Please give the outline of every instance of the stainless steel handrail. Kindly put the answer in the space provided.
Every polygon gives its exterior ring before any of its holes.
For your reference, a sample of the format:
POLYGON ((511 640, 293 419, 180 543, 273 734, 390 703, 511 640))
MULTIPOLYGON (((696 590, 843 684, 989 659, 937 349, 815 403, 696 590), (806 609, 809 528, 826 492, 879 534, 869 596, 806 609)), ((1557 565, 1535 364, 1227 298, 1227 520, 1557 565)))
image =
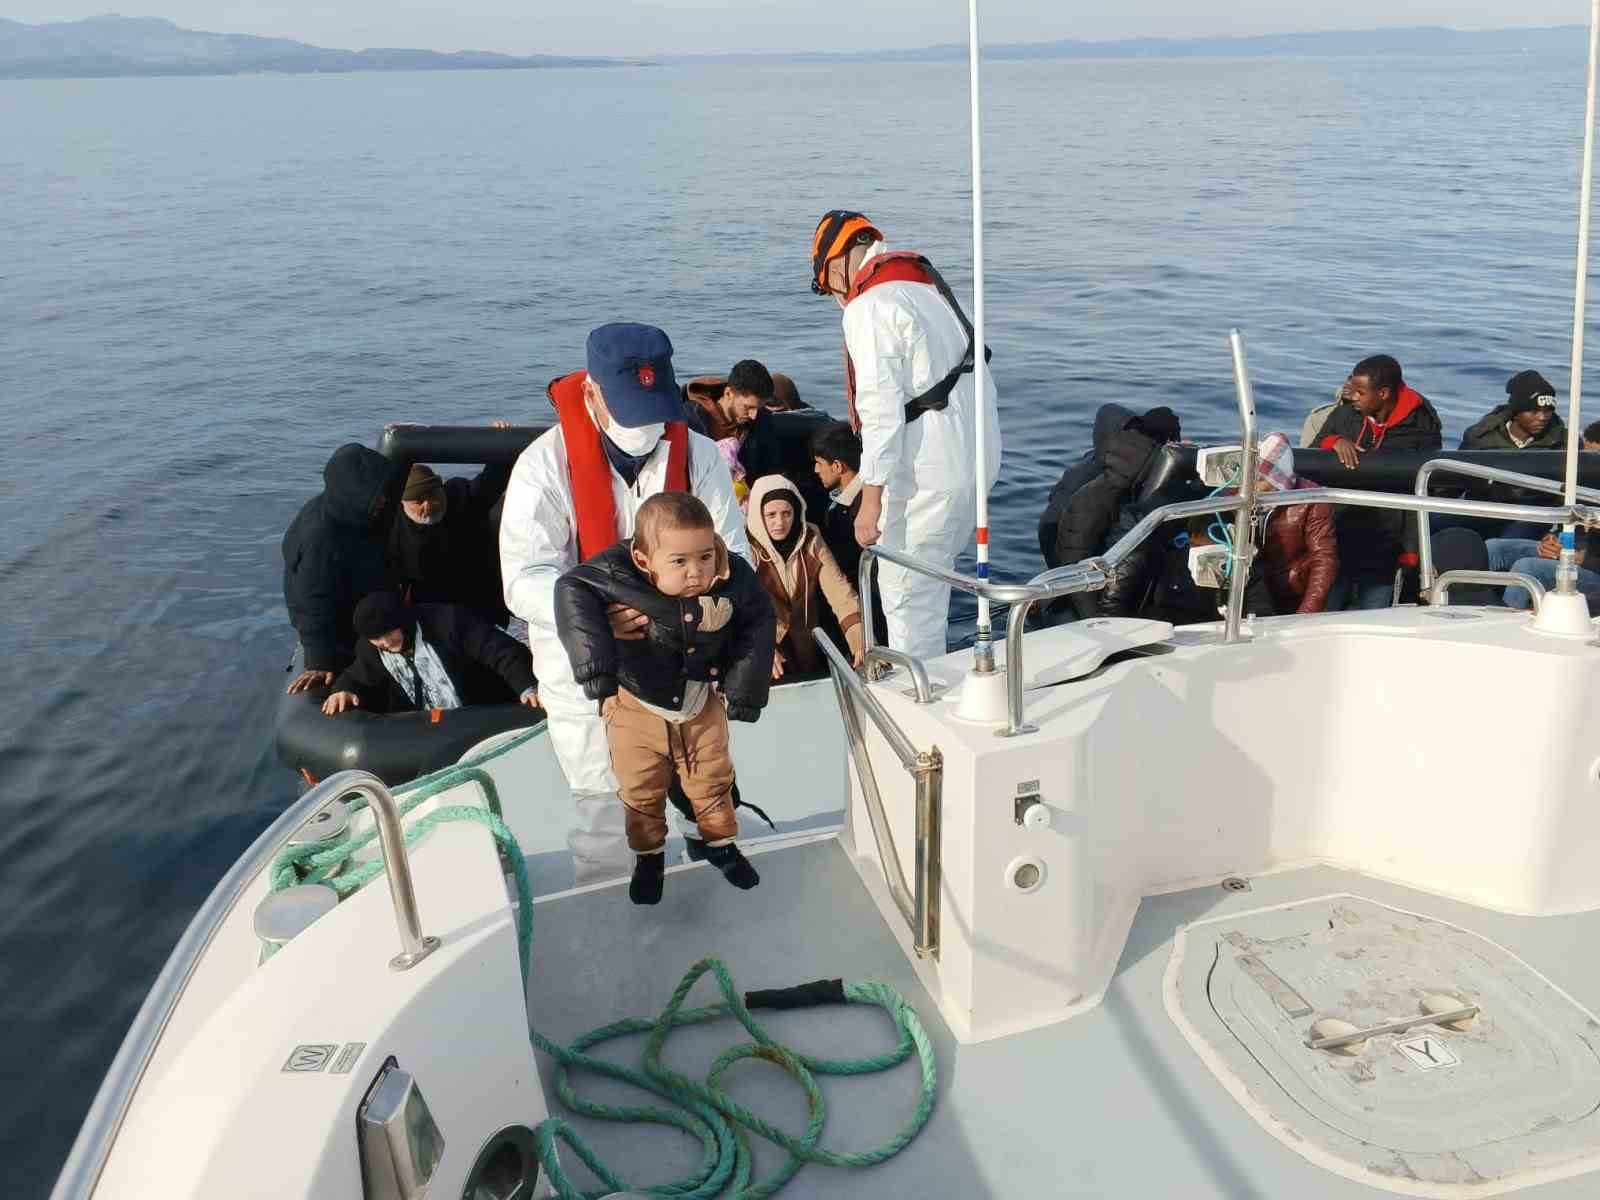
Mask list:
MULTIPOLYGON (((1099 590, 1132 553, 1164 523, 1207 514, 1244 513, 1248 505, 1242 496, 1220 496, 1168 504, 1151 511, 1102 555, 1041 572, 1024 584, 1006 584, 964 576, 898 551, 876 546, 864 550, 861 567, 862 593, 869 596, 876 560, 884 559, 974 595, 986 595, 994 602, 1009 605, 1005 648, 1008 697, 1007 726, 997 733, 1007 737, 1036 731, 1024 718, 1023 630, 1032 607, 1039 602, 1074 593, 1099 590)), ((1543 520, 1600 526, 1600 506, 1539 506, 1322 487, 1257 493, 1248 506, 1258 511, 1315 503, 1514 520, 1543 520)), ((872 650, 870 622, 865 635, 872 650)))
POLYGON ((358 790, 372 802, 401 933, 402 953, 390 964, 402 968, 413 965, 438 945, 437 939, 422 936, 397 804, 381 781, 366 772, 348 771, 331 776, 298 799, 264 830, 217 884, 186 927, 136 1015, 94 1099, 53 1190, 51 1200, 84 1200, 94 1192, 138 1087, 195 970, 219 930, 249 886, 261 875, 300 827, 331 802, 358 790))
MULTIPOLYGON (((1220 496, 1200 500, 1173 502, 1151 511, 1103 554, 1085 562, 1101 562, 1113 572, 1161 525, 1170 521, 1211 514, 1236 513, 1243 509, 1244 501, 1236 496, 1220 496)), ((1034 577, 1034 582, 1039 582, 1056 573, 1074 568, 1065 566, 1034 577)))
MULTIPOLYGON (((1007 682, 1007 723, 1000 736, 1010 737, 1037 731, 1037 727, 1026 723, 1024 716, 1024 697, 1026 680, 1024 638, 1025 624, 1037 600, 1029 598, 1011 606, 1008 613, 1005 645, 1007 682)), ((1102 560, 1087 560, 1086 562, 1045 572, 1034 581, 1046 598, 1100 589, 1105 587, 1111 567, 1102 560), (1048 576, 1049 583, 1040 582, 1048 576)))
POLYGON ((936 746, 925 753, 917 750, 822 630, 813 630, 814 639, 827 660, 888 891, 892 900, 913 933, 913 951, 920 957, 939 957, 939 901, 942 872, 942 841, 940 829, 942 790, 942 755, 936 746), (916 788, 913 886, 908 887, 869 755, 860 718, 862 710, 870 716, 905 769, 913 776, 916 788))
POLYGON ((1508 571, 1484 571, 1463 569, 1447 571, 1437 577, 1428 592, 1432 603, 1442 605, 1446 603, 1450 588, 1455 584, 1509 585, 1522 587, 1529 592, 1533 611, 1537 613, 1542 605, 1546 592, 1544 585, 1532 576, 1522 572, 1508 571))
MULTIPOLYGON (((1438 458, 1425 463, 1418 471, 1414 491, 1418 497, 1427 497, 1432 476, 1439 473, 1454 474, 1486 481, 1507 483, 1528 490, 1564 496, 1564 483, 1518 472, 1447 458, 1438 458)), ((1434 575, 1429 513, 1424 512, 1419 515, 1419 581, 1424 590, 1431 585, 1434 575)), ((1600 489, 1576 488, 1576 496, 1592 504, 1600 503, 1600 489)))
POLYGON ((935 698, 925 664, 913 656, 889 647, 873 645, 863 651, 863 669, 870 669, 874 661, 905 668, 911 676, 916 700, 920 704, 931 704, 935 698))

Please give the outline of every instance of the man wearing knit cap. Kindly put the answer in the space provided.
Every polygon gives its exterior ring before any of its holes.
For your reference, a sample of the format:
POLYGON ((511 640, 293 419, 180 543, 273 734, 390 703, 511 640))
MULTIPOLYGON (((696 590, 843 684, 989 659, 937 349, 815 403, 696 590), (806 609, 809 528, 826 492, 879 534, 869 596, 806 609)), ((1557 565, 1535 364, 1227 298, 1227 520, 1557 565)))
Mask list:
POLYGON ((533 709, 539 702, 528 650, 519 642, 461 606, 436 604, 410 605, 394 592, 377 592, 366 597, 356 606, 352 621, 358 637, 354 662, 340 674, 321 710, 330 717, 355 706, 370 712, 446 710, 472 705, 518 702, 533 709))
POLYGON ((1459 449, 1466 450, 1564 449, 1566 438, 1565 426, 1556 408, 1557 400, 1554 387, 1537 370, 1524 370, 1512 376, 1505 385, 1508 400, 1494 408, 1464 433, 1459 449))
POLYGON ((501 594, 493 510, 504 493, 511 475, 510 466, 489 465, 475 477, 442 479, 432 468, 420 463, 411 467, 402 496, 402 515, 394 522, 390 532, 389 553, 392 569, 414 603, 451 603, 464 605, 492 624, 503 624, 509 619, 501 594))
MULTIPOLYGON (((1558 412, 1555 389, 1539 371, 1524 370, 1512 376, 1505 385, 1508 400, 1493 409, 1464 433, 1459 449, 1476 451, 1565 450, 1566 426, 1558 412)), ((1435 522, 1436 529, 1457 525, 1473 528, 1486 538, 1538 539, 1546 532, 1549 523, 1505 522, 1484 518, 1447 520, 1435 522)), ((1485 497, 1496 502, 1541 505, 1553 504, 1557 497, 1496 482, 1485 497)))
MULTIPOLYGON (((613 323, 593 330, 586 345, 587 368, 556 379, 546 388, 559 420, 519 456, 507 491, 499 538, 505 600, 512 613, 526 621, 551 743, 573 796, 577 816, 568 838, 579 885, 625 875, 632 870, 605 732, 596 706, 575 682, 571 663, 557 635, 554 601, 555 582, 563 573, 632 534, 635 513, 647 498, 663 491, 691 492, 710 509, 717 532, 730 551, 750 558, 742 513, 734 499, 732 476, 713 441, 687 428, 673 370, 671 341, 659 327, 613 323)), ((615 605, 609 615, 617 638, 640 638, 647 618, 615 605)))

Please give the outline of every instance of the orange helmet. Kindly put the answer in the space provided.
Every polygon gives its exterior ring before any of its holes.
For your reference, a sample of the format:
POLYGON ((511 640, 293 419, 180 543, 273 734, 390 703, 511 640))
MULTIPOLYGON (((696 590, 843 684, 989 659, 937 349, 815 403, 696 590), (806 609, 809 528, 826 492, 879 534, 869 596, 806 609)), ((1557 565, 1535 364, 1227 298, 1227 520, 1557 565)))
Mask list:
POLYGON ((828 265, 859 242, 882 240, 882 233, 861 213, 844 210, 832 210, 824 215, 814 233, 812 252, 812 290, 819 295, 827 295, 826 274, 828 265))

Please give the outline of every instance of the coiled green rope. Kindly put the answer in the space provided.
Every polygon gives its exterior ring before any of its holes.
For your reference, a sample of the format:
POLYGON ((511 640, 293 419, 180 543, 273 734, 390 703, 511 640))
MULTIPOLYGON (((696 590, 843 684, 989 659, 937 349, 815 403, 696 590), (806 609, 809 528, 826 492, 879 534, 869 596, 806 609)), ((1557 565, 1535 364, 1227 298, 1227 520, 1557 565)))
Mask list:
MULTIPOLYGON (((541 1166, 562 1200, 591 1200, 613 1192, 631 1191, 678 1200, 707 1200, 721 1196, 752 1200, 774 1195, 808 1162, 851 1169, 875 1165, 898 1153, 920 1132, 931 1114, 938 1086, 934 1049, 917 1014, 895 988, 879 983, 847 983, 842 990, 846 1003, 878 1006, 888 1015, 898 1035, 897 1045, 882 1054, 856 1059, 824 1059, 800 1054, 779 1043, 753 1018, 722 961, 706 957, 686 971, 664 1009, 655 1018, 629 1018, 599 1027, 562 1046, 530 1026, 531 1043, 556 1062, 555 1091, 564 1105, 579 1115, 614 1122, 647 1122, 679 1128, 702 1143, 702 1161, 687 1177, 667 1184, 633 1186, 616 1175, 568 1121, 551 1116, 534 1130, 541 1166), (916 1053, 922 1077, 916 1107, 900 1131, 880 1146, 856 1152, 834 1152, 819 1146, 827 1109, 815 1076, 868 1074, 890 1069, 916 1053), (735 1102, 720 1085, 728 1069, 747 1059, 766 1061, 787 1073, 805 1093, 810 1119, 799 1136, 783 1130, 735 1102), (687 1078, 663 1064, 662 1050, 673 1029, 728 1017, 735 1019, 754 1040, 730 1046, 714 1061, 704 1081, 687 1078), (571 1080, 574 1069, 609 1077, 658 1096, 670 1106, 604 1104, 579 1096, 571 1080), (595 1047, 618 1037, 648 1034, 641 1067, 626 1067, 589 1053, 595 1047), (748 1130, 787 1151, 785 1162, 765 1178, 755 1180, 748 1130), (603 1190, 584 1192, 563 1168, 557 1151, 564 1142, 603 1183, 603 1190), (723 999, 706 1007, 684 1008, 690 991, 707 974, 712 976, 723 999)), ((523 853, 500 815, 498 791, 483 765, 544 732, 542 724, 477 758, 424 776, 395 790, 402 815, 450 788, 471 780, 484 788, 490 808, 462 805, 442 807, 409 826, 404 837, 408 846, 446 821, 467 820, 483 825, 495 839, 511 869, 517 893, 517 939, 522 978, 526 987, 532 951, 533 899, 523 853)), ((346 897, 385 869, 381 859, 343 870, 353 853, 375 840, 375 829, 324 847, 302 846, 285 849, 271 869, 273 891, 304 882, 323 882, 346 897)))

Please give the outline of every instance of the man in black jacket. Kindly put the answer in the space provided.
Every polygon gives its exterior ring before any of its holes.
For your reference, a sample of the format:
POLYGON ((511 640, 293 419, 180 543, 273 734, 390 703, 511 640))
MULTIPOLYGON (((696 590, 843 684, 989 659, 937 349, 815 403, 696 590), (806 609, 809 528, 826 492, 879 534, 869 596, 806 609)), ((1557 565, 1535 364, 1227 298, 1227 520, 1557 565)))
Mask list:
MULTIPOLYGON (((1466 431, 1459 445, 1460 450, 1564 450, 1568 431, 1557 410, 1555 388, 1536 370, 1524 370, 1512 376, 1506 383, 1507 402, 1496 407, 1466 431)), ((1459 518, 1433 522, 1436 529, 1460 524, 1474 529, 1486 538, 1540 539, 1551 523, 1507 522, 1488 519, 1459 518)), ((1556 496, 1529 490, 1498 482, 1488 488, 1486 498, 1497 502, 1540 505, 1554 504, 1556 496)))
POLYGON ((1105 473, 1108 452, 1114 455, 1125 473, 1129 470, 1141 475, 1148 463, 1150 450, 1182 438, 1179 417, 1170 408, 1153 408, 1141 416, 1116 403, 1101 405, 1094 418, 1091 449, 1067 468, 1051 491, 1040 519, 1038 532, 1041 555, 1050 568, 1076 562, 1088 554, 1097 553, 1105 547, 1099 545, 1071 559, 1061 558, 1062 553, 1076 553, 1086 541, 1080 535, 1068 534, 1069 545, 1061 546, 1060 522, 1064 511, 1081 489, 1105 473), (1120 436, 1130 432, 1144 440, 1127 439, 1120 436), (1131 466, 1124 462, 1131 458, 1131 466))
POLYGON ((304 670, 288 687, 290 694, 333 682, 335 674, 352 661, 356 638, 350 619, 359 599, 394 585, 386 560, 386 539, 405 477, 385 456, 354 442, 337 449, 324 469, 324 491, 304 504, 283 538, 283 590, 289 617, 298 633, 304 653, 304 670))
MULTIPOLYGON (((1441 420, 1425 397, 1404 383, 1400 364, 1389 355, 1375 355, 1358 362, 1346 382, 1350 401, 1332 410, 1317 437, 1316 447, 1333 451, 1342 465, 1353 470, 1368 454, 1434 452, 1442 448, 1441 420)), ((1326 610, 1383 608, 1392 604, 1398 571, 1414 573, 1418 564, 1418 527, 1415 517, 1402 512, 1362 507, 1346 507, 1336 516, 1341 572, 1328 598, 1326 610)))
POLYGON ((559 577, 554 596, 557 631, 583 693, 599 705, 625 817, 628 843, 636 858, 629 896, 636 904, 655 904, 662 896, 666 833, 665 802, 675 776, 692 806, 707 859, 741 890, 756 886, 760 878, 733 842, 738 828, 732 800, 734 773, 729 747, 727 721, 755 721, 768 700, 777 621, 765 588, 744 558, 727 553, 705 504, 687 492, 662 492, 646 500, 637 513, 632 540, 617 543, 559 577), (647 619, 643 638, 619 641, 607 616, 608 606, 621 603, 647 619))
MULTIPOLYGON (((858 474, 862 447, 861 439, 843 420, 824 425, 813 435, 810 445, 814 474, 830 499, 817 524, 829 549, 853 588, 860 592, 859 578, 861 550, 854 533, 855 521, 861 505, 862 482, 858 474)), ((873 636, 877 645, 886 643, 887 631, 878 590, 874 585, 872 598, 873 636)), ((845 644, 842 637, 836 640, 841 647, 845 644)), ((824 617, 831 617, 831 609, 824 617)))
POLYGON ((761 362, 748 358, 735 364, 726 378, 705 377, 692 380, 682 388, 685 419, 691 429, 719 442, 732 437, 738 444, 737 458, 747 484, 766 475, 783 472, 783 457, 776 426, 768 410, 775 397, 775 379, 761 362))
POLYGON ((330 717, 353 706, 377 713, 455 708, 517 701, 528 707, 539 707, 529 649, 462 606, 436 604, 408 605, 394 592, 377 592, 362 599, 351 618, 358 637, 354 662, 341 673, 322 709, 330 717))
POLYGON ((466 606, 491 623, 503 626, 509 618, 501 590, 494 508, 503 495, 511 475, 511 466, 488 466, 475 477, 442 479, 428 465, 411 466, 401 500, 402 515, 392 523, 388 552, 399 582, 414 603, 452 603, 466 606))

